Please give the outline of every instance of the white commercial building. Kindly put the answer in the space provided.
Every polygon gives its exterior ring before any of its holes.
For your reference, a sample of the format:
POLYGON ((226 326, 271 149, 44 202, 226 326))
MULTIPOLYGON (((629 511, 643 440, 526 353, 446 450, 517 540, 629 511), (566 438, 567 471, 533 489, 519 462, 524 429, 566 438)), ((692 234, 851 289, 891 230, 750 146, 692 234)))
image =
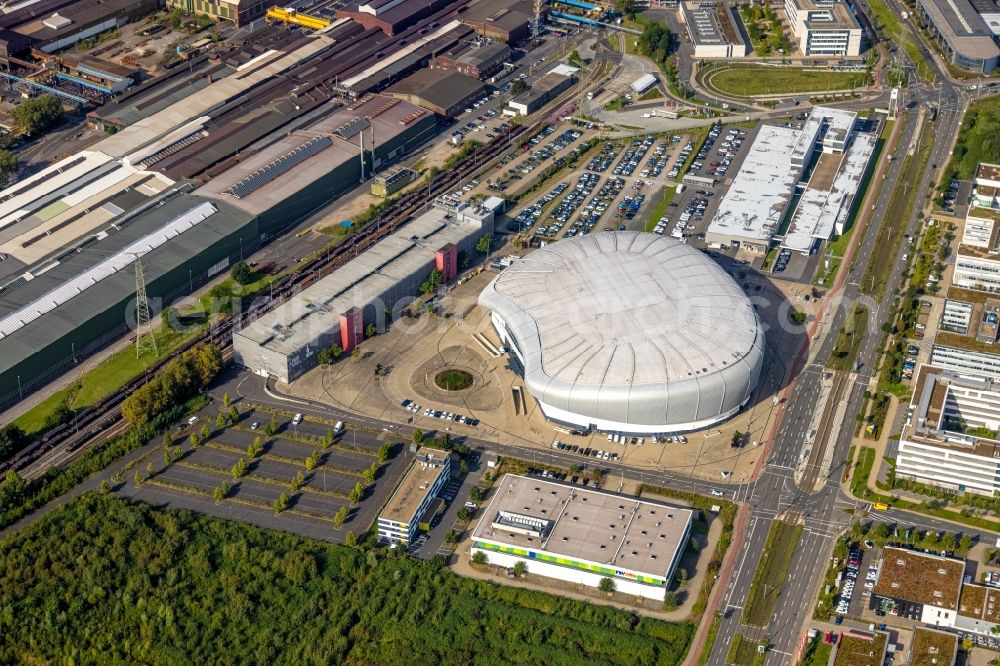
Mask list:
POLYGON ((1000 354, 967 350, 938 344, 932 346, 931 364, 937 367, 962 373, 972 373, 993 378, 1000 379, 1000 354))
POLYGON ((735 15, 735 8, 729 1, 679 2, 679 19, 686 27, 688 36, 694 48, 695 59, 712 58, 742 58, 749 54, 749 47, 741 35, 738 20, 735 15))
POLYGON ((911 425, 904 428, 900 441, 896 464, 896 475, 958 491, 990 495, 1000 488, 1000 443, 997 433, 1000 428, 1000 385, 995 379, 925 366, 920 369, 915 384, 911 425))
POLYGON ((784 8, 802 54, 808 56, 848 57, 861 55, 862 30, 860 25, 847 3, 831 0, 785 0, 784 8))
MULTIPOLYGON (((802 194, 782 243, 782 247, 807 254, 817 242, 830 239, 834 233, 844 233, 850 212, 876 146, 877 136, 873 133, 852 133, 854 113, 837 111, 821 123, 826 130, 820 142, 824 154, 812 172, 809 184, 802 194)), ((816 108, 813 113, 822 112, 827 110, 816 108)), ((802 163, 808 163, 808 156, 802 163)))
POLYGON ((611 578, 617 591, 656 600, 662 600, 677 569, 690 536, 693 510, 610 493, 550 482, 540 478, 508 475, 502 478, 473 533, 471 552, 484 554, 490 564, 511 567, 520 561, 526 565, 528 573, 597 588, 603 578, 611 578))
POLYGON ((635 93, 640 94, 644 93, 655 84, 657 83, 657 79, 655 75, 651 74, 645 74, 631 84, 632 89, 635 93))
POLYGON ((378 518, 377 523, 378 540, 382 543, 408 545, 414 541, 424 516, 431 508, 438 494, 450 479, 451 463, 451 456, 446 452, 424 447, 417 449, 414 461, 378 518))
POLYGON ((1000 209, 1000 165, 996 165, 984 163, 979 163, 973 179, 973 206, 985 208, 1000 209))
POLYGON ((960 247, 957 257, 952 282, 953 286, 962 288, 993 292, 1000 292, 1000 255, 989 253, 973 252, 970 248, 960 247))
POLYGON ((973 311, 973 305, 966 302, 946 299, 940 324, 940 329, 951 332, 957 333, 963 335, 967 334, 970 328, 973 311))
POLYGON ((802 167, 793 165, 792 155, 800 136, 799 130, 771 125, 762 125, 740 169, 722 200, 708 227, 705 240, 711 246, 737 246, 743 249, 761 253, 765 252, 778 228, 802 171, 802 167))
POLYGON ((692 247, 658 235, 628 231, 603 233, 558 240, 524 257, 495 278, 481 293, 478 303, 491 312, 491 320, 500 339, 524 373, 525 387, 548 419, 584 428, 617 432, 655 434, 701 429, 733 416, 748 402, 757 384, 764 356, 764 334, 754 307, 738 284, 717 263, 692 247))

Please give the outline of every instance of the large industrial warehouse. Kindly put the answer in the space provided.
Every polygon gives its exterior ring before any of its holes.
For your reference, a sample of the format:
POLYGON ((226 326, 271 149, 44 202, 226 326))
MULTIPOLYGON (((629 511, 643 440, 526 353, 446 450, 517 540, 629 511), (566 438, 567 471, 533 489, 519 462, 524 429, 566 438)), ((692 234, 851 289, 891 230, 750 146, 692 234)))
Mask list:
POLYGON ((440 270, 444 284, 454 280, 457 275, 458 253, 471 251, 481 235, 493 233, 493 213, 485 208, 471 207, 449 198, 440 198, 430 209, 377 243, 357 257, 234 334, 235 360, 259 375, 274 377, 284 382, 292 381, 315 366, 319 352, 335 344, 348 352, 362 339, 364 328, 371 324, 384 329, 387 310, 394 319, 409 305, 432 270, 440 270))
POLYGON ((612 578, 617 591, 661 601, 677 569, 690 536, 693 510, 532 478, 508 474, 502 478, 472 535, 471 553, 484 552, 490 564, 511 567, 519 561, 524 562, 529 573, 597 588, 602 578, 612 578))
POLYGON ((479 304, 491 311, 492 322, 500 338, 523 369, 525 385, 548 419, 586 428, 631 433, 669 433, 703 428, 733 416, 747 403, 758 381, 764 354, 764 333, 751 301, 724 270, 698 250, 659 235, 635 232, 607 232, 556 241, 521 259, 493 280, 479 297, 479 304))
POLYGON ((0 321, 0 405, 10 405, 134 327, 135 259, 141 258, 153 311, 210 280, 272 238, 434 136, 438 124, 431 111, 391 97, 368 94, 347 102, 326 94, 321 76, 336 76, 336 64, 364 66, 360 60, 344 60, 343 46, 327 36, 313 36, 267 52, 254 49, 229 63, 192 63, 198 86, 185 86, 188 76, 168 77, 164 87, 138 86, 90 115, 91 123, 111 128, 114 134, 0 191, 0 321), (322 72, 315 60, 329 65, 322 72))

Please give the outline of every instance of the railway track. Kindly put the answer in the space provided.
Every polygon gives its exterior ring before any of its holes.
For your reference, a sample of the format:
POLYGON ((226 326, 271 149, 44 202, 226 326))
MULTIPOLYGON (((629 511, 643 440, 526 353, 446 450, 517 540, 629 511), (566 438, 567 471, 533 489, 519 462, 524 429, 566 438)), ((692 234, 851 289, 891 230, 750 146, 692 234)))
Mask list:
POLYGON ((459 164, 456 168, 441 174, 428 185, 406 194, 393 206, 390 212, 366 224, 345 242, 307 261, 300 269, 277 282, 266 299, 253 301, 246 310, 213 324, 207 329, 152 365, 143 376, 135 378, 93 406, 79 411, 72 420, 47 431, 9 460, 0 462, 0 474, 11 469, 21 472, 34 465, 33 474, 39 476, 36 463, 44 456, 62 464, 74 457, 72 453, 95 440, 100 439, 122 419, 120 407, 123 400, 179 355, 198 345, 208 343, 218 346, 226 358, 231 357, 232 334, 244 325, 340 267, 407 222, 437 197, 451 191, 460 183, 492 167, 495 160, 510 149, 517 138, 535 132, 545 121, 539 119, 530 124, 514 125, 506 135, 498 137, 459 164))

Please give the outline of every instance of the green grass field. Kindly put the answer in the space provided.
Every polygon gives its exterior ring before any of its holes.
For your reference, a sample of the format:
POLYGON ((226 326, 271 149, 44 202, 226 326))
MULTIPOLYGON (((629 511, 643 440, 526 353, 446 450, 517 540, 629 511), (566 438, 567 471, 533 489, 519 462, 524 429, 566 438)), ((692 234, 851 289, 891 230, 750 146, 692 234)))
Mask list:
POLYGON ((676 187, 665 187, 661 198, 653 209, 644 229, 648 232, 652 232, 659 220, 665 215, 669 205, 676 195, 676 187))
POLYGON ((849 90, 865 85, 866 74, 862 73, 819 71, 789 68, 751 67, 733 67, 705 77, 709 86, 729 95, 746 97, 750 96, 792 93, 805 93, 836 90, 849 90))
POLYGON ((827 365, 830 369, 845 371, 851 371, 861 344, 866 332, 869 311, 858 304, 855 309, 852 317, 839 333, 834 349, 827 365))
POLYGON ((827 666, 832 650, 832 645, 823 642, 820 638, 815 638, 807 647, 800 665, 803 666, 827 666))
POLYGON ((776 520, 773 522, 764 547, 762 558, 755 573, 744 609, 743 622, 750 625, 765 626, 771 621, 784 582, 787 577, 793 556, 800 539, 803 527, 776 520))
POLYGON ((992 98, 977 101, 969 105, 958 137, 942 183, 946 188, 951 179, 971 180, 978 162, 997 163, 1000 159, 1000 98, 992 98))
POLYGON ((885 290, 892 267, 899 257, 903 233, 909 220, 910 213, 923 202, 916 201, 917 188, 923 169, 928 166, 929 156, 933 145, 934 125, 926 122, 922 129, 917 149, 914 155, 906 157, 895 188, 884 213, 874 248, 861 281, 861 289, 866 294, 880 300, 885 290))
POLYGON ((763 664, 765 659, 765 655, 757 651, 757 643, 739 634, 736 634, 731 645, 727 655, 726 663, 738 666, 758 666, 763 664))

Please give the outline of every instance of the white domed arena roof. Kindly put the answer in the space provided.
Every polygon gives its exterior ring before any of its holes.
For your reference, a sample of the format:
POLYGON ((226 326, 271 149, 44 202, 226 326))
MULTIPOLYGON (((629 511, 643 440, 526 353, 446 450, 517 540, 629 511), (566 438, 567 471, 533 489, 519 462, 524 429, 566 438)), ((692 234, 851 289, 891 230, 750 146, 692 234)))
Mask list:
POLYGON ((524 365, 526 387, 543 405, 589 417, 593 422, 608 421, 650 426, 679 426, 723 417, 747 401, 759 374, 764 352, 764 335, 750 299, 725 271, 702 252, 663 236, 636 232, 605 232, 556 241, 516 262, 493 281, 480 296, 480 304, 496 313, 524 365))

